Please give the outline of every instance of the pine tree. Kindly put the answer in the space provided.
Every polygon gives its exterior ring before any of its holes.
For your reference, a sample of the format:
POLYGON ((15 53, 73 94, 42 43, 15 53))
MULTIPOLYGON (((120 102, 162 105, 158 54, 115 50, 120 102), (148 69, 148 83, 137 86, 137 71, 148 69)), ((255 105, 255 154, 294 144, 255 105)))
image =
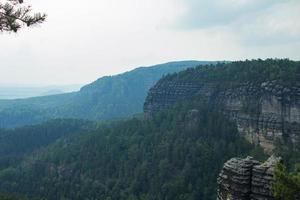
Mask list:
POLYGON ((24 26, 32 26, 44 22, 46 18, 46 14, 38 13, 32 13, 32 7, 29 5, 25 5, 23 4, 23 0, 0 0, 0 32, 16 32, 21 28, 24 26))

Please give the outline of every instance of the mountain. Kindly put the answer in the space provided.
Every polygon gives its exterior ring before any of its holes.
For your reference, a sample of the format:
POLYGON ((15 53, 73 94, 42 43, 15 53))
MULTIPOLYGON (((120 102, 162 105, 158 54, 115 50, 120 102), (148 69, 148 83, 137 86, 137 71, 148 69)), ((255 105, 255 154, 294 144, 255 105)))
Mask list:
POLYGON ((298 146, 300 142, 300 62, 285 60, 269 60, 257 60, 219 64, 212 66, 191 69, 164 77, 150 90, 145 103, 144 109, 146 114, 150 116, 159 111, 176 104, 177 102, 197 96, 202 98, 206 98, 212 105, 217 106, 233 121, 236 123, 240 132, 246 139, 252 143, 260 145, 270 154, 274 151, 276 142, 283 142, 287 140, 291 142, 290 146, 298 146))
POLYGON ((136 69, 119 75, 103 77, 90 84, 83 87, 77 92, 48 96, 25 99, 9 100, 0 100, 0 127, 5 128, 10 128, 25 125, 36 124, 50 119, 61 118, 71 118, 95 120, 101 120, 127 117, 137 113, 141 113, 143 108, 143 104, 149 88, 153 86, 163 75, 180 71, 189 68, 205 64, 213 64, 217 62, 186 61, 174 62, 147 67, 141 67, 136 69))
POLYGON ((57 89, 53 89, 43 92, 41 96, 47 96, 60 94, 65 93, 61 90, 57 89))
MULTIPOLYGON (((30 199, 72 199, 137 200, 196 200, 200 199, 213 200, 217 198, 229 198, 233 193, 238 196, 246 194, 246 199, 253 196, 263 198, 270 194, 270 185, 270 180, 273 176, 267 163, 261 165, 257 160, 266 160, 266 155, 259 145, 250 143, 241 130, 241 125, 250 126, 264 124, 257 129, 278 130, 273 121, 257 120, 257 114, 263 114, 268 108, 272 113, 274 109, 291 108, 290 116, 296 117, 298 101, 299 61, 269 60, 256 60, 204 66, 165 76, 150 90, 145 102, 145 117, 127 119, 116 121, 96 123, 78 120, 60 120, 42 124, 10 130, 0 130, 0 158, 4 157, 0 171, 0 193, 24 196, 30 199), (279 96, 281 104, 271 104, 267 107, 261 103, 268 100, 278 101, 279 96), (253 160, 236 158, 236 157, 253 156, 253 160), (254 122, 249 121, 249 115, 254 122)), ((299 121, 292 122, 294 128, 287 132, 282 128, 283 134, 274 144, 273 152, 278 156, 282 156, 284 162, 290 169, 300 163, 300 152, 298 140, 292 141, 299 136, 295 131, 299 121)), ((280 172, 289 176, 281 176, 283 181, 277 182, 279 192, 290 186, 298 198, 299 174, 287 174, 285 168, 280 172)), ((268 132, 258 132, 267 138, 268 132)), ((285 114, 286 110, 282 110, 281 115, 285 120, 285 114)), ((285 125, 291 123, 284 120, 285 125)), ((271 116, 277 116, 274 112, 271 116)))
POLYGON ((51 86, 39 86, 41 87, 33 86, 25 86, 15 85, 17 86, 9 85, 1 85, 0 88, 0 99, 13 99, 28 98, 38 96, 42 96, 58 94, 76 91, 78 91, 82 85, 71 85, 51 86))

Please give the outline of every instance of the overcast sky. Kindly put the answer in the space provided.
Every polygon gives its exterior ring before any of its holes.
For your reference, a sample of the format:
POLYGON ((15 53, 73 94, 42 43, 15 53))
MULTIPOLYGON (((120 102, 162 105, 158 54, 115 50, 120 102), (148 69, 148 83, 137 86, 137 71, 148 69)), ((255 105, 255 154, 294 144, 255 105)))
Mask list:
POLYGON ((43 11, 48 14, 48 19, 43 25, 30 29, 24 29, 17 34, 0 34, 0 84, 52 85, 88 83, 102 76, 120 73, 137 67, 178 60, 239 60, 257 58, 288 58, 300 61, 300 0, 294 0, 87 0, 27 0, 35 10, 43 11))

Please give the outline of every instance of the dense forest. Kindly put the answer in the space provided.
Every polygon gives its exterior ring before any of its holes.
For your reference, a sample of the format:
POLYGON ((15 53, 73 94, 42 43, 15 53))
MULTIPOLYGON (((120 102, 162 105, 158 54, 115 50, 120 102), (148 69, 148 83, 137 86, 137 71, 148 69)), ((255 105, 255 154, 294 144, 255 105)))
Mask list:
POLYGON ((235 125, 226 120, 224 116, 200 101, 189 102, 178 105, 172 109, 159 113, 151 120, 134 119, 100 125, 94 130, 84 133, 62 138, 46 148, 25 157, 21 164, 0 170, 0 191, 21 194, 31 197, 44 197, 50 199, 110 199, 114 200, 121 199, 168 199, 177 200, 216 199, 216 178, 224 162, 231 157, 247 155, 252 153, 260 155, 262 151, 249 144, 238 135, 235 125))
POLYGON ((295 84, 299 84, 300 72, 300 61, 293 61, 286 59, 272 59, 262 60, 252 60, 240 61, 228 63, 219 63, 215 65, 208 65, 195 68, 191 68, 177 73, 171 74, 160 80, 160 82, 176 81, 179 82, 199 83, 214 82, 222 83, 221 85, 225 88, 239 84, 249 82, 257 84, 260 84, 266 81, 274 81, 272 80, 280 81, 281 84, 286 85, 294 86, 295 84))
POLYGON ((95 123, 87 121, 71 119, 59 119, 55 120, 52 120, 39 125, 32 126, 28 126, 11 130, 0 129, 0 170, 13 165, 18 164, 21 159, 26 155, 33 152, 38 149, 42 147, 46 146, 54 142, 58 139, 72 134, 81 133, 85 131, 90 130, 96 127, 95 123))

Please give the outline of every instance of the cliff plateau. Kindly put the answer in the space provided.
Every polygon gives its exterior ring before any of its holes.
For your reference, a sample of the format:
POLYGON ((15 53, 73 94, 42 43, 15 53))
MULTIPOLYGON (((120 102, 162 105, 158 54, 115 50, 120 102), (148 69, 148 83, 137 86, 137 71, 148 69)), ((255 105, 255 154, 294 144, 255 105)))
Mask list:
POLYGON ((144 111, 148 117, 156 112, 169 107, 179 102, 192 98, 206 98, 210 105, 217 107, 227 116, 236 123, 239 131, 246 139, 252 143, 261 145, 269 154, 273 151, 275 142, 288 140, 295 144, 299 142, 300 130, 300 63, 287 60, 253 60, 255 61, 236 62, 187 70, 161 79, 155 86, 150 89, 144 105, 144 111))

